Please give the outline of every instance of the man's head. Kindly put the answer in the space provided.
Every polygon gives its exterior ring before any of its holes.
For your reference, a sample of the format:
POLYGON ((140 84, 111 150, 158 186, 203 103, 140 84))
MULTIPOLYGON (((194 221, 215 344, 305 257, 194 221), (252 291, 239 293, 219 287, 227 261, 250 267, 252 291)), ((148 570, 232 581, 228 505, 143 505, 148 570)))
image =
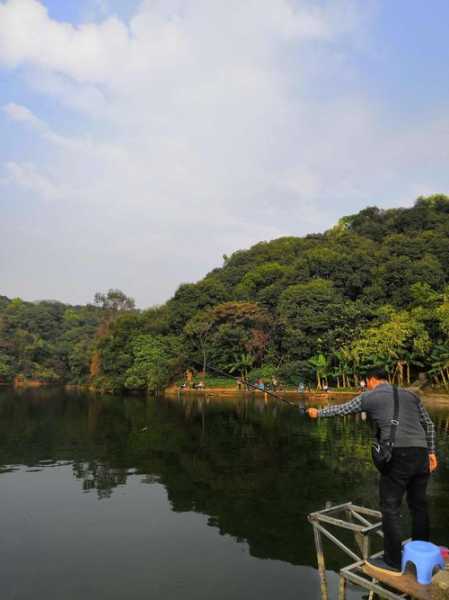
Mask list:
POLYGON ((377 385, 388 382, 388 375, 385 369, 381 367, 375 367, 377 368, 372 368, 367 371, 366 376, 366 380, 368 390, 374 389, 377 385))

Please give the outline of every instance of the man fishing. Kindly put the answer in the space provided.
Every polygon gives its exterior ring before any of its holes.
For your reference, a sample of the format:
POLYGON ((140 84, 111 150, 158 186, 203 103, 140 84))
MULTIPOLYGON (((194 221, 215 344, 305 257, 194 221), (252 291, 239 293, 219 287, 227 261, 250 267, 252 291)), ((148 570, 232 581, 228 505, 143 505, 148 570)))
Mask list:
POLYGON ((384 444, 391 448, 390 459, 382 467, 379 485, 379 492, 384 538, 384 558, 369 559, 368 563, 373 568, 392 575, 401 575, 401 552, 400 507, 405 493, 412 520, 412 540, 429 541, 429 522, 426 495, 426 490, 430 474, 438 467, 435 445, 435 428, 426 410, 417 396, 405 389, 397 388, 396 400, 393 386, 388 383, 386 370, 380 369, 371 369, 367 374, 366 380, 367 390, 347 403, 331 406, 321 410, 309 408, 306 413, 312 418, 337 416, 365 412, 377 429, 378 449, 384 444))

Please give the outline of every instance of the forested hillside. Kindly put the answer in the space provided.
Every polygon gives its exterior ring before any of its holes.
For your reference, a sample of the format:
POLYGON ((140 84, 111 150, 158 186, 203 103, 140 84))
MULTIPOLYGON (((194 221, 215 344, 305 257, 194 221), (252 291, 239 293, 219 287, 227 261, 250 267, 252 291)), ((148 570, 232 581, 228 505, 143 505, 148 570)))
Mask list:
POLYGON ((83 383, 89 379, 90 361, 97 330, 101 321, 100 310, 94 306, 74 307, 51 301, 44 301, 35 303, 25 302, 18 298, 10 300, 3 296, 0 299, 0 382, 10 382, 16 377, 20 380, 33 380, 48 383, 83 383))
POLYGON ((71 307, 55 302, 28 303, 0 297, 0 376, 6 382, 17 376, 63 382, 90 383, 111 390, 140 390, 161 388, 189 367, 199 369, 212 365, 235 373, 247 371, 251 377, 277 375, 282 381, 296 383, 299 379, 319 383, 326 378, 331 385, 355 386, 368 366, 385 364, 398 382, 410 382, 422 371, 436 384, 449 387, 449 197, 439 195, 418 199, 413 208, 382 210, 372 207, 343 219, 330 231, 301 238, 285 237, 225 256, 223 266, 214 270, 198 283, 181 285, 173 297, 163 306, 137 311, 125 296, 114 307, 109 296, 96 297, 96 306, 71 307))

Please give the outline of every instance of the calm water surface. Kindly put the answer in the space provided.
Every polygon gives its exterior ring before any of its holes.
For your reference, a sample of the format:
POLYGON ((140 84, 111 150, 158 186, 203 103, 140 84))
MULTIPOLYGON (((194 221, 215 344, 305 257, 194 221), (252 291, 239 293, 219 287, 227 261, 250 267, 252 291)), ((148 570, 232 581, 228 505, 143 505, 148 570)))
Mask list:
MULTIPOLYGON (((74 600, 223 599, 320 598, 312 534, 305 515, 329 502, 351 501, 377 508, 377 476, 370 463, 368 453, 369 430, 367 424, 354 417, 309 423, 297 411, 258 399, 154 399, 105 397, 48 390, 16 393, 0 390, 0 586, 2 600, 74 600)), ((438 429, 441 467, 431 482, 430 495, 434 542, 449 544, 449 407, 430 409, 438 429)), ((328 564, 331 586, 335 586, 337 569, 347 562, 329 547, 328 564)), ((352 590, 352 599, 361 595, 352 590)))

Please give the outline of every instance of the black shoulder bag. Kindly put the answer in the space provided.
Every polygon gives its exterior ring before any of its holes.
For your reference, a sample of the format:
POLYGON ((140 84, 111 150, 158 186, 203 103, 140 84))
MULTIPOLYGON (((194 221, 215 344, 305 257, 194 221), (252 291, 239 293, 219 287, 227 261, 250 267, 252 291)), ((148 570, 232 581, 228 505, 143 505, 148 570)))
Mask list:
POLYGON ((371 451, 372 459, 375 466, 381 473, 385 473, 388 467, 392 457, 392 453, 395 442, 396 433, 399 423, 399 395, 397 387, 393 385, 394 407, 394 414, 390 424, 390 438, 380 443, 380 432, 378 429, 377 437, 377 441, 373 441, 371 451))

